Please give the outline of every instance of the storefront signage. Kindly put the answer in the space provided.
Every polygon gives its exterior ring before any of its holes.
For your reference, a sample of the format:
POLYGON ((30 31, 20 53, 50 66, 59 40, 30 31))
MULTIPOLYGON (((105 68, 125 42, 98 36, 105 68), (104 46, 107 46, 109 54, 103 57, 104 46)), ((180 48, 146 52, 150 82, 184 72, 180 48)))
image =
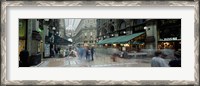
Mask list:
POLYGON ((177 37, 172 37, 170 38, 166 38, 160 40, 168 41, 173 40, 177 40, 177 37))

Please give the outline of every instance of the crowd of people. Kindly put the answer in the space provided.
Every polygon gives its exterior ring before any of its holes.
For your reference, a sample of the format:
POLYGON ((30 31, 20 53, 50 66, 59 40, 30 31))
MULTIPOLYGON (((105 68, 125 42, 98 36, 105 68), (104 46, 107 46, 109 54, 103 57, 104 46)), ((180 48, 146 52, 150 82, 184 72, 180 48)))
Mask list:
POLYGON ((80 60, 85 58, 85 59, 89 61, 93 61, 94 59, 94 55, 95 51, 94 46, 88 47, 90 46, 82 46, 78 45, 80 46, 76 47, 76 51, 78 54, 78 56, 80 60))
POLYGON ((172 58, 169 62, 168 64, 166 60, 165 62, 165 58, 167 56, 160 51, 156 51, 155 54, 156 55, 152 58, 151 62, 151 66, 154 67, 181 67, 181 51, 179 50, 175 52, 174 53, 174 58, 172 58))
MULTIPOLYGON (((151 61, 151 67, 181 67, 181 51, 179 50, 177 51, 175 51, 174 54, 174 58, 172 58, 168 63, 165 59, 165 58, 167 55, 166 56, 163 52, 159 51, 156 51, 154 56, 151 61)), ((74 52, 76 52, 76 57, 77 57, 81 60, 85 59, 85 60, 89 61, 93 61, 94 59, 94 55, 95 51, 94 46, 88 47, 90 46, 79 46, 81 45, 78 46, 74 48, 74 52)), ((20 55, 19 67, 29 67, 30 65, 28 60, 29 54, 30 53, 26 50, 22 50, 24 51, 21 51, 19 57, 20 55)), ((127 56, 126 54, 128 53, 124 52, 123 51, 122 57, 126 57, 127 56)), ((119 56, 118 54, 117 56, 119 56)))

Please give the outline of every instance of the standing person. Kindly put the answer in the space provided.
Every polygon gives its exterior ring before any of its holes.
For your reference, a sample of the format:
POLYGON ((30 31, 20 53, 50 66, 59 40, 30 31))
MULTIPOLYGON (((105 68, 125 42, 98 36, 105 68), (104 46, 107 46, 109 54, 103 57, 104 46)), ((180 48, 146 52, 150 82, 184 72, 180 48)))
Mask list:
POLYGON ((156 51, 155 53, 155 57, 152 58, 151 63, 151 67, 168 67, 168 66, 167 62, 163 59, 165 56, 161 51, 156 51))
POLYGON ((125 58, 129 58, 128 53, 125 49, 124 51, 121 52, 123 52, 122 57, 125 58))
POLYGON ((80 58, 80 46, 76 46, 76 50, 79 60, 80 58))
MULTIPOLYGON (((82 51, 83 49, 83 57, 86 57, 86 52, 87 54, 86 50, 87 51, 86 47, 83 46, 82 51)), ((86 59, 85 58, 85 60, 86 60, 86 59)))
POLYGON ((93 45, 91 48, 91 60, 93 61, 94 60, 93 55, 95 51, 93 45))
POLYGON ((169 64, 170 67, 181 67, 181 51, 179 50, 174 53, 175 58, 170 61, 169 64))
POLYGON ((86 60, 89 60, 90 56, 89 58, 90 55, 90 52, 89 47, 86 47, 86 60))
POLYGON ((75 46, 75 50, 79 59, 80 59, 80 46, 75 46))
POLYGON ((80 58, 83 59, 84 53, 84 49, 85 48, 81 47, 79 49, 80 54, 79 52, 80 56, 80 58))
POLYGON ((30 65, 28 59, 29 61, 29 52, 27 50, 23 50, 22 52, 21 50, 19 57, 20 55, 19 67, 29 67, 30 65))
POLYGON ((51 57, 54 57, 55 56, 55 52, 53 48, 52 47, 51 51, 50 55, 51 53, 51 57))
POLYGON ((60 49, 61 51, 60 47, 58 47, 57 52, 59 55, 60 53, 60 49))

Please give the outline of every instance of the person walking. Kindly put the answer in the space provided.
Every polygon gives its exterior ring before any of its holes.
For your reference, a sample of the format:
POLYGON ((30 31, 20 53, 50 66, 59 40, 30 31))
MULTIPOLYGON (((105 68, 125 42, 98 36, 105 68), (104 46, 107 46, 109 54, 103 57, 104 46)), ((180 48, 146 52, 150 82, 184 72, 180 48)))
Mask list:
POLYGON ((51 57, 55 57, 55 53, 56 54, 54 49, 52 47, 51 51, 50 55, 51 53, 51 57))
POLYGON ((93 46, 92 48, 91 46, 91 60, 93 61, 94 60, 93 56, 95 51, 93 46))
POLYGON ((80 58, 83 59, 84 53, 85 51, 83 47, 78 48, 81 50, 79 50, 80 52, 80 58))
POLYGON ((80 46, 76 47, 78 46, 75 46, 75 50, 80 61, 80 46))
POLYGON ((164 60, 166 59, 162 59, 167 56, 165 55, 160 51, 156 51, 155 53, 155 57, 152 58, 151 63, 151 67, 169 67, 166 61, 164 60))
POLYGON ((90 58, 90 51, 89 47, 86 47, 86 60, 89 60, 90 58))

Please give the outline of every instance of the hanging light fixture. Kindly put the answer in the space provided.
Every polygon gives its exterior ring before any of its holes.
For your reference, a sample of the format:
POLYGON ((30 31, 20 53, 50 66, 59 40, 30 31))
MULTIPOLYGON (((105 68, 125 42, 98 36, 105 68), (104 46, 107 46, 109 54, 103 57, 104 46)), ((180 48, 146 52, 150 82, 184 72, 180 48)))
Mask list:
POLYGON ((151 29, 145 26, 144 28, 145 30, 149 30, 151 29))
POLYGON ((122 32, 125 34, 126 34, 126 31, 122 32))
POLYGON ((56 28, 54 27, 51 29, 56 30, 56 28))

